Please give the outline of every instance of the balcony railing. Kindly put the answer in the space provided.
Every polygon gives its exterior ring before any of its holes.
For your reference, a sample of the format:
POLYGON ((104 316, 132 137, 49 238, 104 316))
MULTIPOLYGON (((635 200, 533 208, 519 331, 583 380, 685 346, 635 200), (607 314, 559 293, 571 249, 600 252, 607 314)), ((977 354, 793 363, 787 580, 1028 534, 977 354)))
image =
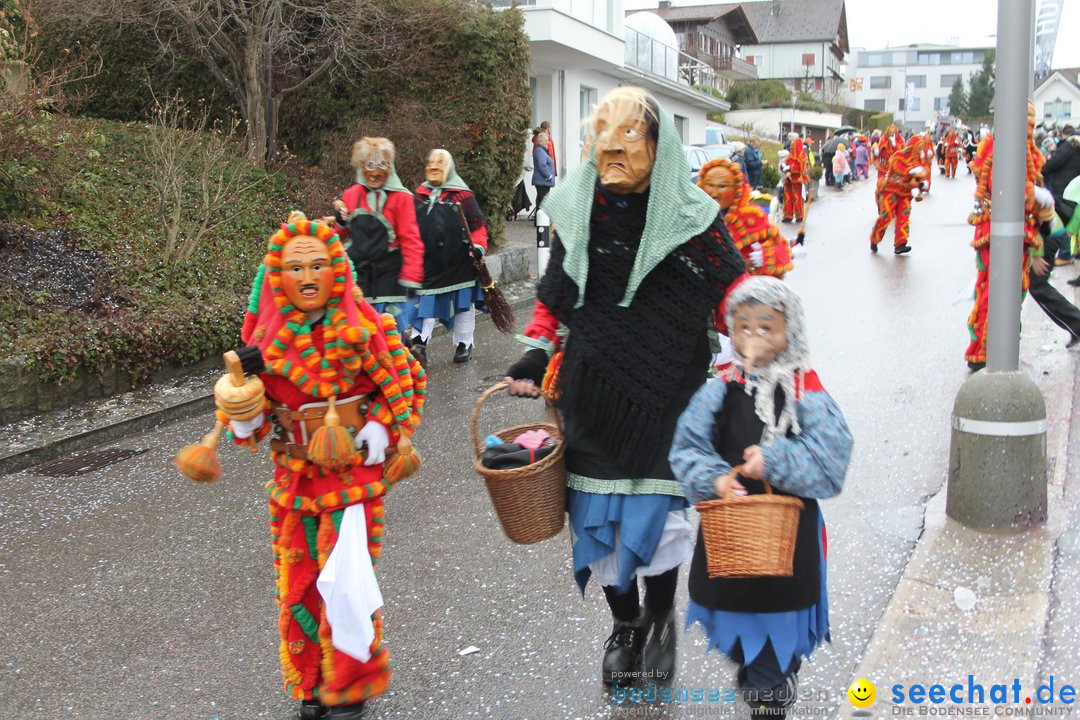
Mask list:
POLYGON ((482 0, 495 8, 508 8, 516 5, 523 8, 536 9, 553 9, 592 26, 610 33, 614 33, 614 5, 608 0, 482 0))
POLYGON ((757 66, 743 59, 733 56, 722 56, 717 58, 717 62, 714 66, 717 70, 730 73, 740 79, 757 79, 758 75, 757 66))
POLYGON ((626 28, 625 41, 625 65, 657 75, 670 81, 695 87, 702 86, 717 90, 723 90, 723 85, 715 70, 707 64, 689 55, 631 28, 626 28))

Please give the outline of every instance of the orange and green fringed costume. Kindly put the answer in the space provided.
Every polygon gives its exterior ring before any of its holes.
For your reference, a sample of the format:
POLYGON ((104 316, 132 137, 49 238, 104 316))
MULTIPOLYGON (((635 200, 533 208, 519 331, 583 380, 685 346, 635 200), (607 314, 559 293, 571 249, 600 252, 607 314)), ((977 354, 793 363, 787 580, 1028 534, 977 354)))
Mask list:
POLYGON ((336 544, 345 508, 362 504, 367 531, 367 549, 376 568, 382 549, 384 518, 383 498, 391 482, 383 474, 387 463, 365 466, 360 451, 335 472, 309 461, 305 447, 311 435, 300 408, 335 397, 339 408, 351 402, 361 426, 372 419, 384 425, 390 437, 390 450, 413 433, 422 416, 427 382, 424 371, 401 342, 392 317, 379 314, 366 302, 355 283, 352 269, 338 236, 327 225, 298 216, 274 234, 253 287, 242 331, 244 343, 259 347, 265 368, 259 375, 265 386, 268 416, 274 414, 277 423, 265 421, 253 437, 261 441, 274 425, 285 426, 284 436, 271 441, 274 476, 267 484, 277 588, 279 651, 286 692, 295 699, 316 700, 327 706, 351 705, 384 692, 390 677, 389 655, 382 643, 382 622, 379 610, 371 615, 374 632, 369 658, 362 661, 337 649, 316 580, 336 544), (316 237, 327 245, 334 273, 331 295, 322 318, 312 324, 304 313, 289 303, 281 283, 282 250, 287 241, 297 235, 316 237))
MULTIPOLYGON (((964 356, 970 364, 982 364, 986 361, 989 284, 993 148, 994 136, 989 134, 980 144, 971 165, 976 178, 975 209, 969 216, 968 222, 975 227, 975 237, 971 244, 976 251, 976 265, 977 273, 974 306, 969 316, 968 325, 970 341, 964 356)), ((1044 158, 1034 142, 1031 129, 1029 127, 1026 157, 1025 202, 1023 260, 1021 268, 1022 280, 1022 293, 1026 295, 1029 285, 1028 268, 1030 264, 1030 253, 1041 245, 1038 230, 1037 206, 1034 189, 1039 180, 1044 158)))
POLYGON ((933 151, 927 136, 913 136, 905 147, 890 154, 887 172, 879 176, 877 199, 879 214, 871 233, 870 246, 874 251, 883 238, 889 224, 894 222, 894 249, 908 245, 912 198, 921 199, 920 193, 929 172, 929 155, 933 151))
POLYGON ((781 278, 794 267, 789 243, 776 226, 769 222, 767 213, 751 200, 751 190, 739 165, 726 158, 718 158, 708 162, 700 169, 698 183, 703 188, 709 171, 721 166, 730 173, 737 187, 733 201, 726 211, 724 221, 733 238, 736 246, 745 259, 748 273, 756 275, 766 275, 781 278), (753 267, 750 257, 756 243, 762 251, 763 266, 757 268, 753 267))
POLYGON ((801 222, 805 212, 804 208, 803 189, 810 179, 808 174, 809 166, 808 156, 801 138, 797 138, 791 141, 789 155, 785 161, 787 168, 783 182, 783 217, 786 222, 793 218, 797 222, 801 222))
POLYGON ((872 148, 872 162, 877 172, 875 201, 880 201, 881 189, 888 175, 889 161, 892 155, 904 147, 904 142, 895 124, 890 124, 885 133, 872 148))

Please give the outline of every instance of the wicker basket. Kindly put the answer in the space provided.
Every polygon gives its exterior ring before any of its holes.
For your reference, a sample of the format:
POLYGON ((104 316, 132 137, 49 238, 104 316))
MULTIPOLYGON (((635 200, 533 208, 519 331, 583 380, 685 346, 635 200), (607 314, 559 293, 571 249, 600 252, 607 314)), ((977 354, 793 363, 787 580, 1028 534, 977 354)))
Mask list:
POLYGON ((737 465, 726 478, 726 489, 722 498, 698 503, 696 507, 700 514, 702 533, 705 545, 708 574, 710 578, 726 577, 737 578, 774 576, 787 577, 793 576, 793 559, 800 514, 804 503, 796 497, 775 495, 768 483, 764 483, 765 494, 735 496, 731 490, 731 482, 742 468, 737 465))
POLYGON ((518 544, 531 544, 553 537, 561 532, 564 524, 566 500, 565 446, 563 428, 557 412, 548 405, 555 423, 540 422, 512 427, 493 433, 505 442, 511 442, 521 433, 531 430, 545 430, 556 439, 558 445, 548 456, 532 464, 512 469, 491 469, 483 466, 481 461, 485 447, 479 436, 478 427, 480 410, 491 395, 507 388, 507 383, 499 383, 483 392, 472 411, 471 430, 475 451, 474 467, 477 473, 484 479, 498 518, 507 537, 518 544))

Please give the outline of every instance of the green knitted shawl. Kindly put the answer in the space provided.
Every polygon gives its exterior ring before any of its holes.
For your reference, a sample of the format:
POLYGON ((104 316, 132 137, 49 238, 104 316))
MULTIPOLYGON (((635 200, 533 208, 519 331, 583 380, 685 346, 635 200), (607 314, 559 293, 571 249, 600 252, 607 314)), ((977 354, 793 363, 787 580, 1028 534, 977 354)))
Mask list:
MULTIPOLYGON (((642 280, 672 251, 707 229, 719 214, 719 205, 691 180, 691 171, 672 119, 659 107, 659 133, 655 161, 651 176, 645 228, 620 306, 628 308, 642 280)), ((588 249, 591 211, 598 175, 595 143, 588 158, 564 178, 545 199, 544 207, 565 250, 563 269, 579 289, 577 307, 583 305, 588 271, 588 249)))

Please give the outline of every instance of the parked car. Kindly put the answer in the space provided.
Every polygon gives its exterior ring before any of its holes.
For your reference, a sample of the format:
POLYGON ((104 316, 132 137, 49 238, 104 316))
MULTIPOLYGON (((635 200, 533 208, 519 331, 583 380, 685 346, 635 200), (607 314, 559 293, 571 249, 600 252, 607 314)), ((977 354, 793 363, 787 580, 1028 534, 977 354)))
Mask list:
POLYGON ((718 126, 709 126, 707 125, 705 129, 706 133, 706 145, 724 145, 728 143, 724 130, 718 126))
POLYGON ((684 150, 691 169, 691 179, 696 185, 701 167, 707 162, 716 158, 730 158, 734 152, 734 146, 730 144, 712 144, 714 145, 694 146, 684 146, 684 150))

